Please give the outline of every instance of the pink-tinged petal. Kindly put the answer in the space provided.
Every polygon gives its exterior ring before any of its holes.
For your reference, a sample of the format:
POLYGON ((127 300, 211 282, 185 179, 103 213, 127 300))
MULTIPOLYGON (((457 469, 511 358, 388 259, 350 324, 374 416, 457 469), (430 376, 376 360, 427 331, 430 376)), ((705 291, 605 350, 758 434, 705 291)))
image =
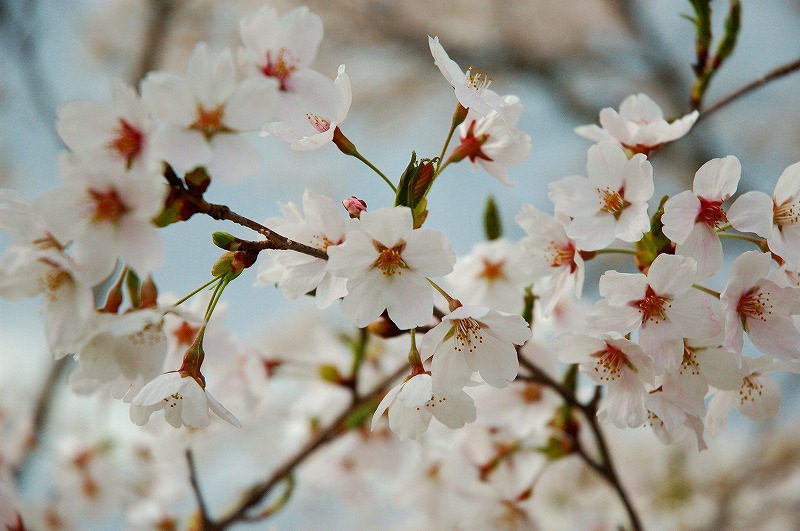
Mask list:
POLYGON ((691 290, 669 302, 670 306, 667 310, 667 315, 684 337, 691 339, 701 339, 717 337, 722 330, 722 325, 714 317, 711 305, 712 300, 709 295, 696 290, 691 290))
POLYGON ((189 125, 195 121, 196 113, 196 98, 186 79, 178 75, 164 72, 150 72, 141 84, 141 90, 142 100, 157 119, 167 124, 184 127, 189 125))
POLYGON ((628 371, 623 371, 620 378, 616 381, 616 385, 609 385, 603 408, 609 420, 616 426, 620 428, 641 426, 647 418, 647 410, 645 406, 646 391, 640 380, 628 371))
POLYGON ((436 394, 434 398, 435 404, 430 410, 439 422, 451 429, 457 429, 462 427, 467 423, 475 422, 476 416, 476 409, 472 398, 462 390, 453 392, 436 394))
POLYGON ((683 337, 675 329, 672 323, 668 321, 654 322, 650 321, 643 324, 639 332, 639 343, 646 354, 653 356, 655 373, 660 374, 677 371, 683 359, 684 347, 683 337))
POLYGON ((283 121, 287 120, 294 124, 298 119, 308 124, 305 113, 310 111, 314 114, 332 118, 337 114, 337 108, 342 102, 342 92, 333 80, 314 70, 305 69, 294 73, 289 80, 287 89, 291 92, 281 92, 279 117, 283 121))
POLYGON ((742 375, 738 363, 737 358, 729 352, 722 348, 697 349, 694 354, 696 360, 704 377, 710 386, 723 390, 738 390, 742 383, 742 375))
POLYGON ((692 192, 687 190, 672 197, 664 204, 664 212, 661 219, 663 226, 663 233, 672 241, 678 244, 683 243, 689 235, 695 225, 695 221, 700 210, 700 201, 692 192))
POLYGON ((654 101, 645 94, 639 92, 639 94, 627 96, 620 105, 620 115, 627 120, 635 122, 656 122, 664 119, 662 110, 654 101))
POLYGON ((323 36, 323 23, 321 17, 309 11, 304 5, 293 9, 283 16, 278 27, 280 34, 281 45, 286 47, 291 52, 291 56, 296 59, 299 68, 304 68, 310 65, 314 60, 323 36))
POLYGON ((453 323, 449 320, 443 320, 424 335, 420 345, 420 349, 423 361, 426 360, 434 354, 435 349, 441 345, 445 339, 445 337, 453 332, 453 323))
POLYGON ((579 176, 568 176, 550 183, 548 186, 548 198, 554 203, 555 211, 562 213, 569 217, 588 215, 592 214, 596 211, 596 207, 589 204, 592 197, 596 197, 596 192, 585 177, 579 176))
POLYGON ((119 246, 113 234, 113 227, 106 225, 93 227, 90 235, 77 241, 73 245, 73 259, 85 275, 86 282, 92 285, 97 284, 112 274, 116 266, 118 256, 119 246))
POLYGON ((445 234, 441 231, 430 229, 417 229, 412 232, 407 241, 406 246, 402 254, 404 260, 414 271, 423 276, 437 277, 446 275, 452 272, 456 257, 445 234))
MULTIPOLYGON (((735 259, 729 270, 729 277, 731 280, 736 279, 740 280, 741 286, 737 289, 742 290, 751 289, 758 281, 765 278, 769 273, 771 261, 771 255, 757 251, 747 251, 735 259)), ((726 287, 725 293, 730 291, 730 287, 726 287)), ((738 304, 738 294, 737 299, 734 303, 738 304)))
POLYGON ((703 416, 706 412, 706 408, 704 399, 708 391, 708 384, 706 379, 697 371, 692 367, 688 367, 682 366, 678 373, 664 375, 662 386, 664 393, 679 407, 686 412, 698 416, 703 416))
POLYGON ((455 343, 453 339, 449 339, 440 345, 436 350, 433 357, 431 368, 431 372, 437 389, 441 389, 451 391, 459 391, 466 385, 473 373, 473 369, 468 366, 464 354, 455 349, 455 343))
POLYGON ((721 242, 715 230, 704 223, 697 223, 683 243, 679 243, 676 247, 676 254, 692 258, 697 262, 697 267, 696 280, 703 280, 708 278, 715 274, 721 268, 724 256, 721 242))
POLYGON ((163 263, 164 253, 164 244, 157 228, 149 223, 133 219, 123 219, 119 228, 119 234, 121 257, 142 279, 156 270, 163 263))
POLYGON ((217 179, 222 182, 232 183, 253 175, 259 170, 261 159, 255 147, 245 138, 237 134, 223 134, 215 134, 209 143, 212 153, 211 159, 205 166, 213 179, 217 179))
MULTIPOLYGON (((653 424, 653 429, 657 431, 660 439, 662 437, 658 433, 659 428, 665 432, 671 432, 679 428, 687 421, 687 413, 675 405, 671 399, 672 397, 667 395, 663 392, 656 392, 647 397, 646 402, 646 407, 660 419, 664 426, 653 424)), ((665 434, 669 437, 668 433, 665 434)))
POLYGON ((184 129, 178 126, 169 125, 154 135, 154 144, 153 148, 155 155, 174 166, 177 172, 185 172, 206 164, 210 161, 213 155, 211 148, 203 135, 197 131, 184 129))
POLYGON ((532 334, 531 330, 528 324, 520 315, 501 312, 494 310, 490 310, 488 314, 479 319, 483 326, 485 332, 501 340, 510 342, 516 345, 522 345, 531 338, 532 334))
POLYGON ((770 234, 767 238, 768 245, 771 251, 785 260, 793 270, 800 268, 800 224, 787 225, 781 226, 776 224, 772 226, 770 234))
POLYGON ((741 318, 738 312, 738 304, 743 292, 743 286, 740 278, 732 276, 725 290, 721 295, 720 300, 725 322, 724 347, 730 352, 741 354, 743 346, 743 337, 744 331, 741 318))
POLYGON ((659 139, 660 142, 669 142, 681 138, 689 132, 699 117, 699 112, 695 110, 677 120, 670 123, 659 139))
POLYGON ((738 401, 739 399, 737 391, 718 391, 712 398, 709 404, 706 419, 706 426, 709 432, 712 436, 716 436, 720 434, 726 426, 730 412, 738 401))
POLYGON ((617 238, 627 242, 637 242, 642 238, 643 234, 650 230, 650 222, 647 213, 648 203, 635 203, 623 209, 615 225, 614 234, 617 238))
POLYGON ((607 187, 614 191, 618 191, 625 183, 624 178, 627 168, 628 160, 623 150, 617 143, 611 142, 602 142, 590 147, 587 153, 587 172, 589 180, 594 187, 604 189, 607 187))
POLYGON ((660 254, 650 266, 647 276, 648 283, 657 295, 668 296, 684 292, 691 287, 695 280, 697 268, 697 264, 694 259, 678 255, 660 254))
POLYGON ((765 238, 769 236, 773 225, 773 202, 772 198, 763 192, 753 191, 744 194, 737 198, 728 210, 727 215, 728 220, 736 230, 743 232, 751 232, 765 238))
POLYGON ((745 397, 740 401, 738 409, 746 417, 755 422, 764 422, 773 418, 777 413, 779 409, 781 400, 781 392, 780 387, 774 379, 764 376, 750 377, 758 388, 757 390, 744 387, 741 391, 745 392, 745 397))
POLYGON ((591 354, 605 350, 607 345, 605 341, 586 335, 578 334, 567 332, 559 335, 553 342, 553 347, 557 350, 559 362, 568 363, 586 363, 592 361, 591 354))
POLYGON ((776 204, 781 205, 793 198, 795 202, 800 194, 800 162, 788 166, 780 176, 777 181, 773 196, 776 204))
POLYGON ((360 220, 360 229, 366 232, 374 239, 386 247, 391 248, 404 241, 408 241, 412 231, 413 221, 411 210, 407 207, 383 208, 372 212, 366 211, 361 213, 360 220))
POLYGON ((619 142, 626 144, 630 144, 632 139, 638 128, 635 124, 627 120, 621 116, 613 108, 603 108, 599 114, 599 120, 600 124, 604 130, 608 131, 611 136, 619 142))
POLYGON ((694 194, 709 201, 725 201, 735 193, 741 176, 741 164, 735 156, 728 156, 723 158, 713 159, 707 162, 696 172, 693 184, 694 194))
POLYGON ((401 383, 390 390, 382 399, 373 415, 371 426, 371 430, 374 431, 376 426, 383 414, 394 402, 403 387, 404 383, 401 383))
POLYGON ((575 133, 582 137, 597 143, 604 141, 614 141, 614 139, 607 131, 594 124, 576 127, 574 130, 575 133))
POLYGON ((636 301, 644 299, 648 283, 648 278, 644 275, 640 273, 631 274, 629 273, 621 273, 611 270, 603 274, 599 281, 599 291, 600 295, 608 299, 608 303, 612 306, 627 306, 630 301, 636 301))
POLYGON ((588 325, 591 330, 600 333, 617 332, 623 334, 631 332, 637 328, 642 322, 642 314, 640 310, 629 305, 619 306, 613 306, 609 305, 607 300, 599 300, 587 316, 588 325))
POLYGON ((394 276, 387 285, 386 306, 390 319, 402 330, 424 325, 431 320, 433 308, 433 289, 426 279, 414 274, 404 274, 400 276, 394 276))
POLYGON ((318 309, 325 309, 332 305, 336 300, 346 296, 348 292, 346 288, 347 279, 327 274, 316 288, 316 304, 318 309))
POLYGON ((262 77, 255 77, 243 81, 235 87, 230 97, 225 104, 224 117, 225 125, 237 131, 261 131, 265 125, 274 120, 277 112, 278 102, 278 83, 274 79, 262 77))
POLYGON ((369 235, 361 230, 348 232, 346 241, 342 244, 328 248, 328 258, 326 266, 328 273, 347 278, 356 277, 371 269, 378 257, 378 253, 369 235))
POLYGON ((788 361, 800 359, 800 333, 790 316, 770 315, 767 322, 757 319, 747 319, 746 329, 751 342, 762 352, 776 359, 788 361))
POLYGON ((516 350, 510 342, 501 340, 487 334, 483 338, 482 348, 477 349, 471 356, 467 353, 467 363, 470 364, 470 357, 474 358, 470 368, 477 370, 486 383, 497 388, 505 388, 509 382, 515 379, 519 370, 519 362, 516 350))
POLYGON ((242 428, 241 422, 220 403, 209 393, 206 391, 205 393, 209 409, 221 419, 238 428, 242 428))
MULTIPOLYGON (((189 428, 197 428, 209 426, 210 420, 208 414, 208 406, 207 395, 194 378, 189 377, 185 379, 185 383, 180 392, 182 397, 181 416, 182 423, 189 428)), ((166 407, 165 411, 170 408, 166 407)))
POLYGON ((280 22, 280 18, 276 10, 271 6, 265 5, 256 11, 247 15, 240 20, 239 24, 242 41, 249 50, 260 55, 265 53, 268 50, 280 48, 278 41, 280 22))
MULTIPOLYGON (((283 290, 288 299, 295 299, 317 288, 324 277, 326 273, 325 268, 325 260, 313 259, 304 263, 299 263, 287 269, 280 281, 280 286, 283 290)), ((346 288, 344 294, 346 294, 346 288)))
POLYGON ((118 119, 109 107, 97 102, 88 102, 74 101, 64 105, 59 109, 56 127, 59 135, 66 145, 72 150, 78 152, 106 145, 111 139, 114 129, 119 126, 118 119))
POLYGON ((129 417, 136 425, 143 426, 148 422, 151 415, 156 411, 163 408, 163 404, 157 404, 150 406, 138 406, 131 404, 129 411, 129 417))
POLYGON ((632 158, 625 163, 624 168, 623 180, 625 185, 624 196, 626 200, 632 203, 640 203, 648 201, 652 196, 654 192, 653 171, 651 165, 644 154, 635 154, 632 158))
POLYGON ((159 376, 144 386, 131 403, 135 406, 151 406, 160 403, 163 399, 176 393, 183 387, 183 379, 179 373, 175 372, 170 372, 159 376))
POLYGON ((421 406, 431 399, 433 392, 433 383, 432 376, 427 374, 418 374, 406 381, 401 390, 398 396, 398 400, 408 407, 416 408, 421 406))
POLYGON ((452 85, 463 79, 465 75, 456 62, 450 59, 448 55, 440 43, 438 37, 429 37, 429 46, 434 59, 435 64, 440 70, 447 81, 452 85))
POLYGON ((386 307, 386 278, 377 270, 347 281, 348 294, 341 303, 341 312, 358 327, 366 327, 369 323, 378 318, 386 307))
POLYGON ((613 242, 615 238, 616 222, 613 215, 603 212, 595 216, 591 216, 581 217, 573 219, 567 227, 566 232, 569 237, 575 241, 580 249, 588 251, 603 249, 613 242))
POLYGON ((80 206, 83 201, 84 193, 78 189, 68 186, 49 191, 39 197, 33 205, 33 209, 42 216, 49 230, 58 241, 65 242, 82 237, 88 228, 88 223, 80 206))

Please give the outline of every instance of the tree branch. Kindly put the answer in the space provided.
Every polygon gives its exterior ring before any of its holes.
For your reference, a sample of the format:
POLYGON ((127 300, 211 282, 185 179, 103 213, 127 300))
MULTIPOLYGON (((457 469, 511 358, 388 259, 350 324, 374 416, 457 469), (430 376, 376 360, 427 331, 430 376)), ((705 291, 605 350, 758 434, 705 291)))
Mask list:
POLYGON ((210 520, 206 504, 202 495, 199 485, 196 468, 191 449, 187 448, 185 453, 188 467, 190 483, 197 502, 200 515, 204 527, 207 526, 210 520))

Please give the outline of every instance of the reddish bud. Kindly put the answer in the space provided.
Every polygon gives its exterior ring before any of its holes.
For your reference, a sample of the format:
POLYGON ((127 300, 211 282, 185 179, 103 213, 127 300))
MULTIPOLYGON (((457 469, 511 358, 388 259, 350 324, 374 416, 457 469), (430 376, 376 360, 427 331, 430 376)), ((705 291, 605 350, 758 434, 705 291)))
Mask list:
POLYGON ((366 211, 367 205, 365 201, 359 199, 355 196, 352 196, 342 201, 344 207, 348 213, 351 218, 355 219, 359 219, 362 211, 366 211))

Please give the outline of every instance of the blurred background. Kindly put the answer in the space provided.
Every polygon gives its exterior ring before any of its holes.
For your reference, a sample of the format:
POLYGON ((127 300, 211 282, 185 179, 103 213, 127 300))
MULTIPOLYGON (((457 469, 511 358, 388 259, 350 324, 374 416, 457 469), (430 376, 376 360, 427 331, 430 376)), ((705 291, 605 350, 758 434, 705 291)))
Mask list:
MULTIPOLYGON (((524 202, 551 213, 546 183, 568 175, 585 173, 587 141, 572 133, 574 126, 596 122, 600 108, 617 107, 626 95, 643 92, 659 103, 667 116, 676 117, 688 112, 694 53, 694 28, 682 15, 692 13, 688 1, 562 0, 428 0, 424 2, 345 0, 299 2, 276 0, 268 2, 281 13, 303 3, 324 19, 325 36, 313 68, 333 78, 339 64, 346 64, 353 86, 353 104, 342 129, 365 156, 396 180, 413 151, 428 157, 438 155, 456 103, 451 90, 433 63, 426 37, 437 35, 450 56, 464 68, 471 65, 492 75, 495 92, 519 95, 525 108, 519 127, 532 136, 534 155, 522 166, 510 169, 511 189, 463 164, 448 168, 430 197, 428 226, 446 231, 459 255, 483 238, 481 216, 487 195, 495 195, 509 239, 516 240, 523 234, 512 220, 524 202)), ((3 0, 0 4, 0 186, 14 188, 31 200, 58 184, 57 155, 64 148, 54 129, 58 108, 70 99, 110 102, 112 80, 119 79, 136 86, 147 71, 157 69, 182 73, 195 43, 206 40, 214 50, 239 46, 238 19, 265 3, 254 0, 3 0)), ((782 169, 800 159, 800 76, 793 75, 767 85, 698 124, 685 139, 660 150, 653 160, 657 197, 689 188, 696 169, 708 159, 734 154, 742 161, 743 175, 738 189, 771 192, 782 169)), ((234 187, 215 183, 205 196, 257 221, 278 215, 278 202, 300 202, 305 187, 337 199, 358 195, 373 209, 390 205, 393 199, 385 184, 355 159, 344 157, 331 145, 314 152, 292 152, 285 143, 253 136, 252 140, 263 153, 263 168, 256 177, 234 187)), ((714 79, 705 100, 708 105, 800 54, 800 0, 761 0, 743 2, 742 30, 734 54, 714 79)), ((31 410, 52 372, 38 311, 38 300, 0 303, 0 394, 19 408, 31 410)), ((163 230, 169 251, 167 261, 154 277, 162 290, 184 295, 204 282, 219 252, 211 243, 210 233, 222 229, 247 238, 252 236, 236 227, 201 218, 163 230)), ((267 324, 310 306, 308 301, 286 301, 274 287, 253 288, 255 268, 226 290, 229 326, 244 338, 258 343, 267 324)), ((784 380, 787 397, 776 425, 796 417, 796 380, 784 380)), ((729 4, 718 0, 712 4, 717 35, 729 4)), ((615 262, 596 259, 593 278, 615 262)), ((736 427, 749 435, 769 427, 736 427)), ((69 406, 57 409, 69 418, 69 406)))

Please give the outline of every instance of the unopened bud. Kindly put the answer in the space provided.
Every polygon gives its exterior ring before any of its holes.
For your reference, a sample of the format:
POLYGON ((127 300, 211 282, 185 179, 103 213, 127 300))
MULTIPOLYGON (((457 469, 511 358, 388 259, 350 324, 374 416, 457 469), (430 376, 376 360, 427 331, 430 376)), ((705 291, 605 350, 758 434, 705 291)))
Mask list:
POLYGON ((237 240, 234 236, 226 232, 219 231, 212 234, 212 240, 215 245, 220 248, 226 250, 236 250, 232 246, 237 240))
POLYGON ((359 219, 362 211, 366 211, 367 205, 365 201, 359 199, 355 196, 352 196, 342 201, 344 207, 348 213, 350 217, 354 219, 359 219))
POLYGON ((324 381, 335 384, 340 384, 343 380, 343 378, 339 371, 337 367, 331 364, 324 364, 319 367, 318 372, 319 375, 324 381))

